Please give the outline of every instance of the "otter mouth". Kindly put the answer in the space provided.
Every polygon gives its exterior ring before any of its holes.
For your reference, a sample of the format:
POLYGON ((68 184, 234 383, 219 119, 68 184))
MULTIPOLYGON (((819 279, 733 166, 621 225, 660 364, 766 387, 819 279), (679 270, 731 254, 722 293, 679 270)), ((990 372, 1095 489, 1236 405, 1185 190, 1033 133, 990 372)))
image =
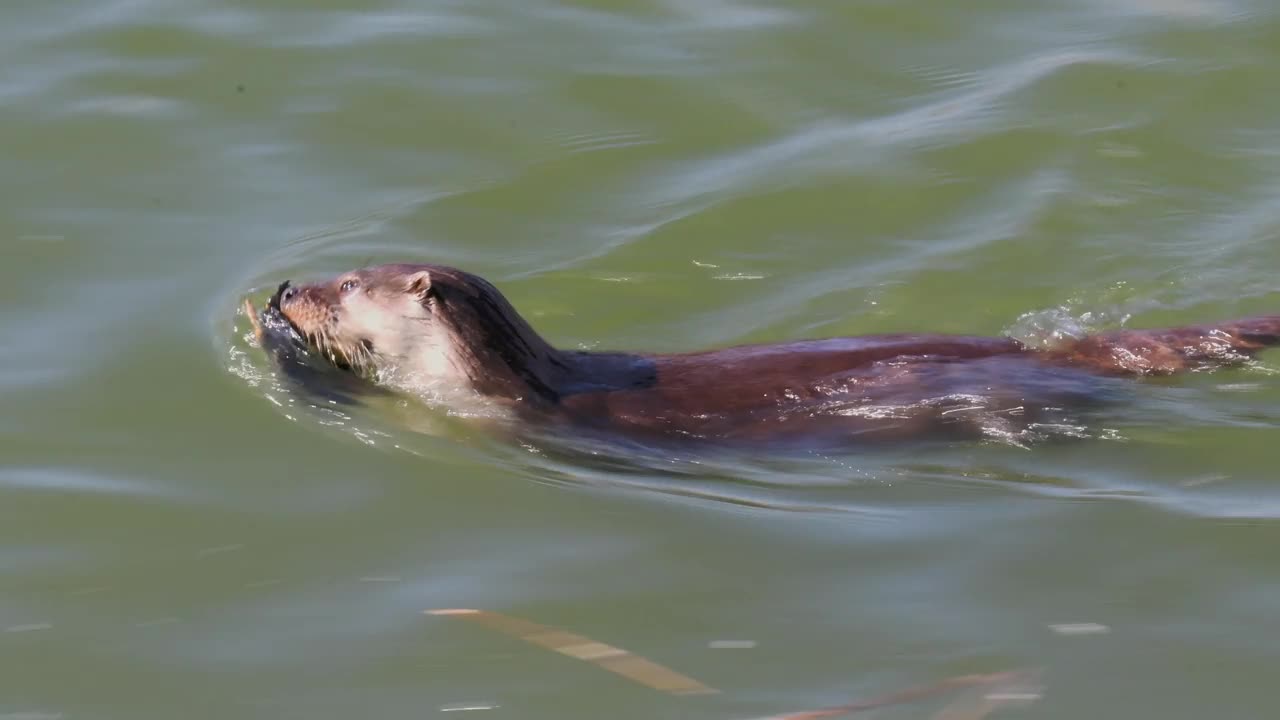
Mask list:
MULTIPOLYGON (((262 313, 263 326, 288 336, 289 340, 308 355, 320 357, 336 369, 355 374, 360 374, 344 352, 335 352, 333 347, 321 343, 318 334, 306 330, 288 316, 282 307, 286 291, 293 289, 289 280, 281 282, 274 294, 270 297, 262 313)), ((373 348, 371 341, 363 340, 360 348, 367 354, 372 354, 373 348)))
POLYGON ((263 313, 271 315, 273 320, 277 320, 285 324, 298 336, 299 340, 303 340, 305 336, 299 327, 285 315, 281 307, 281 303, 282 297, 285 291, 290 288, 291 282, 285 279, 278 287, 276 291, 269 299, 263 313))
POLYGON ((260 319, 265 329, 287 340, 303 349, 311 349, 313 344, 309 340, 306 333, 284 313, 281 307, 281 300, 284 293, 290 286, 290 282, 286 280, 279 285, 275 293, 271 296, 260 314, 260 319))
POLYGON ((284 378, 296 389, 305 395, 340 405, 356 405, 365 398, 382 392, 377 385, 369 382, 343 363, 334 362, 308 339, 307 334, 283 312, 281 305, 282 297, 290 285, 285 281, 262 307, 256 308, 246 299, 246 307, 252 314, 255 334, 261 347, 284 378))

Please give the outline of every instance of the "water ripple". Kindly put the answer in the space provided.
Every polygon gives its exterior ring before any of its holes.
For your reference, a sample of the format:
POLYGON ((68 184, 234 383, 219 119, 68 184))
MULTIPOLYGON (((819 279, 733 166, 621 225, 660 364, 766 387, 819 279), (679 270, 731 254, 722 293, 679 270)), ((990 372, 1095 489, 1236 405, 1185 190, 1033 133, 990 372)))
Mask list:
POLYGON ((1079 48, 1038 54, 1018 62, 1004 64, 974 75, 969 88, 917 104, 909 110, 887 116, 851 122, 826 121, 790 132, 787 136, 752 149, 741 150, 689 166, 671 175, 646 201, 655 206, 684 202, 705 195, 736 195, 812 178, 817 174, 865 172, 895 160, 892 152, 971 139, 977 135, 1010 129, 1011 122, 1000 106, 1012 96, 1065 69, 1085 65, 1109 65, 1134 68, 1154 61, 1127 51, 1079 48))

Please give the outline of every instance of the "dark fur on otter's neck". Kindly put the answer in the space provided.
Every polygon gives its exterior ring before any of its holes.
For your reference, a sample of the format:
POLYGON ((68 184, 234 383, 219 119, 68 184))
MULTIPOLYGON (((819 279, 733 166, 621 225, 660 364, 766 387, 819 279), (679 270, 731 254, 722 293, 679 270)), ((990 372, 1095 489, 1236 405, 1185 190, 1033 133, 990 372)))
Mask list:
POLYGON ((475 390, 483 395, 535 403, 557 403, 565 396, 578 393, 644 387, 656 378, 652 362, 636 355, 559 350, 546 341, 531 327, 497 288, 479 276, 451 268, 432 267, 432 289, 427 301, 435 304, 435 311, 457 339, 454 349, 475 390))

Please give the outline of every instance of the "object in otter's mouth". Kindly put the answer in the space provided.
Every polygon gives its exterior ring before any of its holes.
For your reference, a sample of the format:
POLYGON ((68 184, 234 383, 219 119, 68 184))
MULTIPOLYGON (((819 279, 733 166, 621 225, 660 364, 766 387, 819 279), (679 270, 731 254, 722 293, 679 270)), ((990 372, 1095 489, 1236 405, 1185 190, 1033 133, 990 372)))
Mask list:
POLYGON ((542 338, 491 283, 473 274, 440 265, 390 264, 356 270, 304 286, 282 283, 269 306, 320 359, 357 377, 393 379, 400 389, 423 389, 454 404, 477 398, 504 407, 517 417, 541 426, 649 440, 822 444, 869 440, 1012 437, 1036 427, 1063 424, 1063 413, 1100 404, 1116 395, 1119 378, 1171 374, 1238 363, 1280 341, 1280 316, 1266 316, 1210 325, 1100 333, 1038 351, 1009 338, 924 334, 871 335, 734 347, 690 353, 590 352, 558 349, 542 338))
POLYGON ((377 388, 364 383, 335 367, 318 361, 312 357, 306 340, 279 310, 278 298, 288 283, 284 283, 259 312, 248 298, 244 302, 244 310, 253 327, 255 338, 287 379, 307 394, 324 400, 346 405, 354 404, 359 396, 376 392, 377 388))

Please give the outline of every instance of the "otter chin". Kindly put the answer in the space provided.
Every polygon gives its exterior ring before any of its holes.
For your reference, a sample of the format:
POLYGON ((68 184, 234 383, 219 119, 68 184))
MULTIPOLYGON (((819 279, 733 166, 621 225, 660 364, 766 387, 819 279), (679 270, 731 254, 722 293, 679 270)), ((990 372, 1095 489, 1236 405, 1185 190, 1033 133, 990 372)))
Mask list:
POLYGON ((1280 316, 1264 316, 1229 322, 1153 330, 1120 330, 1069 340, 1051 349, 1032 349, 1011 338, 911 333, 803 340, 672 354, 576 351, 556 348, 537 333, 495 286, 477 275, 441 265, 389 264, 350 271, 322 281, 297 285, 285 281, 269 303, 321 359, 376 383, 424 390, 451 403, 473 398, 510 409, 518 418, 551 426, 645 438, 687 441, 812 442, 1009 435, 1061 420, 1061 413, 1114 398, 1117 378, 1172 374, 1239 363, 1280 342, 1280 316))

